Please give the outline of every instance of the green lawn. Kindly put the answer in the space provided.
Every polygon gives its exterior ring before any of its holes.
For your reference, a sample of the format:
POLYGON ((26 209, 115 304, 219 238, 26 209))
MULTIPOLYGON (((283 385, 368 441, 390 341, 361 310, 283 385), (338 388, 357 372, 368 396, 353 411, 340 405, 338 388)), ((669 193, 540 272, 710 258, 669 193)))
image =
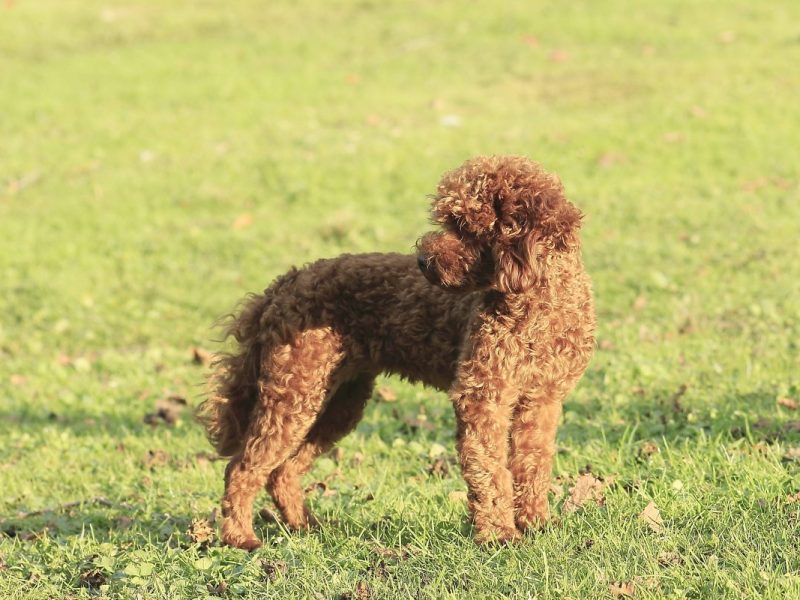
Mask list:
POLYGON ((550 2, 478 3, 368 0, 324 2, 4 0, 0 13, 0 598, 185 598, 212 595, 261 598, 604 598, 629 592, 639 598, 800 598, 800 411, 790 401, 800 401, 800 68, 800 6, 795 2, 550 2), (599 325, 597 354, 567 406, 559 434, 553 526, 511 548, 479 548, 473 544, 454 452, 454 420, 445 395, 389 379, 396 402, 377 401, 338 453, 321 459, 308 480, 320 531, 291 535, 274 523, 258 523, 265 547, 254 554, 191 541, 190 521, 209 518, 221 494, 222 470, 187 408, 173 426, 143 422, 171 393, 200 403, 206 369, 192 361, 192 349, 218 350, 213 323, 247 291, 259 291, 288 266, 343 252, 408 250, 428 226, 428 199, 440 175, 474 154, 526 153, 561 175, 571 199, 585 211, 584 255, 595 286, 599 325), (604 487, 578 510, 570 511, 569 489, 588 468, 604 487), (663 522, 648 523, 638 516, 652 500, 663 522))

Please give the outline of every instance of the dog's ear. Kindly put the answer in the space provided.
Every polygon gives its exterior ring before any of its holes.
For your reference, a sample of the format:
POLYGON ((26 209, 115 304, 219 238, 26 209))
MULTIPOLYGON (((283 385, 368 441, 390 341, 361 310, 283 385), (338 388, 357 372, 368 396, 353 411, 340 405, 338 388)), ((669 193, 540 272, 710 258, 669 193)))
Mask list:
POLYGON ((495 284, 497 289, 505 293, 520 293, 534 287, 547 285, 550 258, 559 253, 570 253, 579 249, 578 231, 582 220, 582 212, 559 194, 554 197, 537 199, 532 208, 523 218, 514 218, 515 223, 524 223, 521 233, 514 235, 500 236, 494 248, 496 280, 495 284))

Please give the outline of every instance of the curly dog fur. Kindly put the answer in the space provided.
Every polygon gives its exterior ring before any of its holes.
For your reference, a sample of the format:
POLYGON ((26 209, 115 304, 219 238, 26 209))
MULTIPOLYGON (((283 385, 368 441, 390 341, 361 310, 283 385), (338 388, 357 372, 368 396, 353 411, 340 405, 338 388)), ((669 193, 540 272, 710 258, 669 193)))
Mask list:
POLYGON ((292 270, 277 279, 263 294, 250 296, 228 331, 238 341, 238 350, 220 360, 215 393, 201 406, 200 416, 217 451, 232 458, 225 471, 222 540, 229 545, 252 550, 260 545, 252 527, 252 504, 259 490, 266 485, 289 528, 306 528, 315 522, 305 505, 301 479, 315 460, 358 424, 378 373, 394 373, 448 392, 456 413, 458 452, 478 542, 513 539, 548 520, 548 494, 557 425, 563 400, 583 374, 593 350, 595 321, 590 282, 582 264, 578 234, 582 215, 566 198, 559 180, 525 157, 479 157, 444 175, 431 205, 440 229, 419 239, 416 255, 382 254, 345 255, 292 270))

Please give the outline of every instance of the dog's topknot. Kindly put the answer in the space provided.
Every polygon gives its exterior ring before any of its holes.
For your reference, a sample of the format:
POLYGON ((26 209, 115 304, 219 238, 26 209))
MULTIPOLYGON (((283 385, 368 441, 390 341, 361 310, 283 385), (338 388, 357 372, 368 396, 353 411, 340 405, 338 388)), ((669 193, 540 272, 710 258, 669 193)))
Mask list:
POLYGON ((525 234, 533 228, 559 239, 580 224, 581 213, 565 199, 563 186, 558 178, 544 170, 540 164, 523 156, 489 156, 470 159, 458 168, 445 174, 440 181, 433 202, 433 217, 439 224, 451 226, 480 238, 486 237, 511 239, 525 234))

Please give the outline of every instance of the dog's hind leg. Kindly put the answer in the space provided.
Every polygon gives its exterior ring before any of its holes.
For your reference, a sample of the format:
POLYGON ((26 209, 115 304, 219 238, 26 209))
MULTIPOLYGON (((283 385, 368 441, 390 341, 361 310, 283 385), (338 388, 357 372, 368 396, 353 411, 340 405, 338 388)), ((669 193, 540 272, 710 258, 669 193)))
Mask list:
POLYGON ((261 376, 259 380, 259 397, 250 419, 242 451, 230 461, 225 472, 225 491, 222 502, 222 540, 225 544, 251 550, 261 545, 254 533, 252 522, 252 505, 257 493, 265 484, 271 472, 295 453, 312 427, 327 398, 332 375, 341 361, 342 355, 337 338, 330 330, 314 330, 302 333, 291 343, 271 350, 262 360, 261 376))
POLYGON ((313 466, 313 461, 356 427, 362 417, 364 408, 371 395, 374 383, 374 375, 362 375, 354 379, 343 383, 334 394, 327 406, 310 431, 297 453, 274 471, 268 479, 267 488, 280 512, 286 525, 292 529, 302 529, 313 525, 317 522, 307 509, 302 484, 302 476, 313 466))

